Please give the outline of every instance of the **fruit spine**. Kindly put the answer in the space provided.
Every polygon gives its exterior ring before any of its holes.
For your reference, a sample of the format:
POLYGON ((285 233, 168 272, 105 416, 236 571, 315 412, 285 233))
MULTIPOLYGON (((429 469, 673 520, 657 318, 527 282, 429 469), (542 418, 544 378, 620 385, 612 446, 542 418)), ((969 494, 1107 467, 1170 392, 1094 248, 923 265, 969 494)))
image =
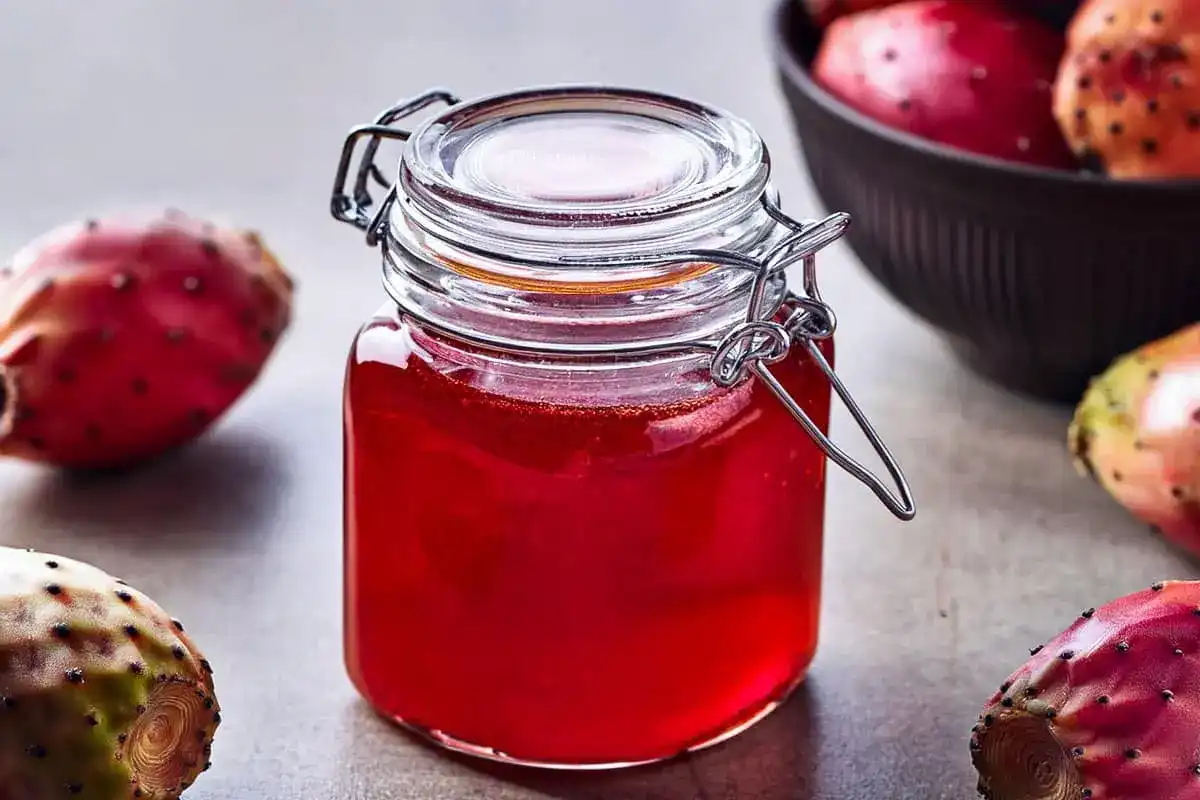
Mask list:
POLYGON ((1166 800, 1195 796, 1200 777, 1200 582, 1168 581, 1084 612, 1070 627, 1043 646, 1032 648, 1032 657, 1005 681, 985 705, 970 739, 971 757, 979 775, 979 793, 990 800, 1053 800, 1075 798, 1098 800, 1166 800))
POLYGON ((220 723, 220 709, 214 691, 211 668, 178 621, 172 619, 152 599, 93 566, 61 556, 0 547, 0 800, 60 800, 71 796, 83 800, 173 800, 208 767, 213 737, 220 723))
POLYGON ((71 467, 101 467, 125 465, 162 454, 199 436, 251 386, 290 322, 293 285, 287 274, 255 233, 224 228, 174 213, 147 223, 91 221, 57 230, 24 248, 0 275, 0 409, 0 454, 71 467))

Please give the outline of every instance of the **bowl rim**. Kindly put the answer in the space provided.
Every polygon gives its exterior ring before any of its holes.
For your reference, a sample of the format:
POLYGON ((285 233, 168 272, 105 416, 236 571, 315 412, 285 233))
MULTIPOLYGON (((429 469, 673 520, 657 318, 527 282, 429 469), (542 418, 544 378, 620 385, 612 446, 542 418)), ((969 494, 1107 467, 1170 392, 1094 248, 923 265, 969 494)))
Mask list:
POLYGON ((839 100, 815 82, 788 35, 793 14, 807 14, 800 0, 775 0, 771 29, 772 48, 776 63, 788 80, 826 113, 848 125, 862 130, 894 146, 914 150, 928 158, 951 163, 963 168, 1003 174, 1014 179, 1035 179, 1065 187, 1086 187, 1091 191, 1134 192, 1152 194, 1157 196, 1192 195, 1200 188, 1200 178, 1152 179, 1115 179, 1079 171, 1058 170, 1013 162, 952 147, 880 123, 839 100))

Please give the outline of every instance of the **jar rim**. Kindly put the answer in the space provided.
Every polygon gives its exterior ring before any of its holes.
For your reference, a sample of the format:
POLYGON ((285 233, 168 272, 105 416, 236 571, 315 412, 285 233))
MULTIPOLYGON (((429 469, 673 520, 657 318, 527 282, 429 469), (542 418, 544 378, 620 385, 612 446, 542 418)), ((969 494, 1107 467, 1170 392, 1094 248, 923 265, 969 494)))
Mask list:
MULTIPOLYGON (((665 244, 680 241, 679 219, 691 219, 690 213, 662 218, 660 207, 648 213, 674 235, 647 235, 647 228, 639 225, 633 238, 619 216, 609 224, 591 228, 570 222, 542 227, 550 231, 620 232, 626 236, 614 260, 611 245, 597 249, 591 240, 587 255, 598 258, 600 270, 635 262, 649 253, 665 264, 712 262, 743 271, 750 288, 741 317, 719 339, 639 337, 618 347, 624 354, 663 354, 682 350, 711 355, 710 374, 717 385, 727 388, 752 375, 776 396, 826 455, 865 485, 902 521, 916 515, 911 493, 899 465, 823 355, 815 340, 832 337, 836 323, 832 310, 821 300, 816 281, 815 253, 842 237, 850 219, 839 212, 805 224, 785 215, 769 186, 770 158, 753 127, 715 109, 714 113, 751 137, 758 155, 752 178, 708 206, 726 210, 733 196, 748 200, 717 225, 706 219, 705 227, 724 228, 704 246, 683 239, 684 250, 665 244), (768 368, 797 344, 804 347, 823 372, 886 467, 896 487, 896 493, 820 431, 768 368), (711 240, 746 243, 745 232, 762 229, 767 222, 782 230, 782 237, 754 256, 711 240), (803 262, 803 284, 799 293, 788 290, 785 268, 803 262)), ((547 349, 521 337, 513 324, 532 296, 445 269, 447 258, 422 247, 425 237, 439 238, 437 206, 421 221, 424 210, 405 189, 404 180, 419 143, 447 118, 500 101, 541 96, 612 95, 655 100, 677 109, 710 109, 678 98, 639 91, 584 86, 527 90, 463 105, 453 93, 435 88, 386 109, 373 124, 355 127, 344 141, 330 200, 332 216, 365 232, 368 245, 381 247, 385 266, 385 286, 403 312, 487 348, 537 353, 547 349), (397 179, 377 209, 367 185, 372 180, 388 186, 374 159, 382 140, 408 141, 397 179), (486 309, 487 328, 444 325, 439 305, 460 313, 473 307, 463 287, 492 291, 493 307, 486 309), (453 108, 410 133, 393 125, 439 102, 453 108), (368 146, 354 171, 356 146, 365 138, 368 146), (395 263, 400 281, 389 281, 390 263, 395 263), (413 238, 405 240, 403 228, 409 228, 413 238), (413 297, 403 297, 403 290, 413 290, 413 297)), ((616 294, 550 292, 549 307, 555 311, 563 298, 574 298, 575 319, 559 318, 571 328, 567 341, 557 341, 549 350, 613 355, 613 341, 578 343, 579 319, 597 319, 588 304, 600 298, 635 308, 643 295, 623 291, 616 294)), ((544 237, 541 243, 551 257, 539 259, 519 250, 512 261, 525 268, 565 268, 586 263, 575 246, 567 256, 544 237)), ((491 251, 470 241, 461 251, 481 256, 513 257, 515 252, 504 247, 491 251)), ((538 230, 519 217, 505 222, 538 230)), ((441 237, 451 248, 465 244, 441 237)), ((451 231, 458 221, 449 215, 451 231)))
POLYGON ((691 237, 744 214, 758 203, 770 180, 770 157, 763 140, 749 123, 721 109, 680 97, 637 89, 590 85, 565 85, 519 90, 452 105, 414 130, 399 161, 392 224, 401 216, 436 227, 435 235, 449 242, 476 243, 481 236, 494 241, 497 250, 564 246, 582 252, 597 247, 635 252, 679 247, 691 237))

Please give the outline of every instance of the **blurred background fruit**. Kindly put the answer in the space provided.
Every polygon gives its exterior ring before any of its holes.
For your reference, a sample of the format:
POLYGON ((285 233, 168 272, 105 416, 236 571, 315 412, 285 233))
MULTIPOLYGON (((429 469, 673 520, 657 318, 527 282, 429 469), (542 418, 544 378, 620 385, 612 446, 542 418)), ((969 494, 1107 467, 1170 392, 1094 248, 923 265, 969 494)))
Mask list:
POLYGON ((1196 59, 1200 52, 1200 4, 1192 0, 1093 0, 1085 4, 1070 25, 1067 50, 1055 94, 1055 115, 1076 152, 1113 178, 1165 178, 1200 177, 1200 75, 1196 70, 1196 59))
POLYGON ((969 2, 914 0, 844 15, 826 29, 817 24, 799 1, 780 0, 775 19, 775 53, 780 83, 813 185, 826 208, 850 212, 854 219, 846 240, 869 272, 892 297, 938 331, 956 356, 975 370, 1011 390, 1074 405, 1090 380, 1120 355, 1200 320, 1200 254, 1194 244, 1195 219, 1200 218, 1200 183, 1186 178, 1192 166, 1174 168, 1179 176, 1169 180, 1118 179, 1089 170, 1088 160, 1054 164, 1053 125, 1062 141, 1079 146, 1078 138, 1055 123, 1052 50, 1066 51, 1066 31, 1048 24, 1067 9, 1018 0, 969 2), (1018 118, 1038 131, 1008 149, 1018 118), (1043 92, 1023 90, 1032 80, 1043 92), (915 63, 901 64, 903 50, 915 63))
POLYGON ((1013 13, 999 1, 947 2, 943 0, 914 0, 867 13, 853 14, 838 19, 825 31, 812 66, 813 79, 828 92, 856 110, 884 124, 927 139, 981 154, 1052 168, 1071 169, 1077 165, 1051 112, 1050 94, 1063 52, 1063 36, 1035 17, 1013 13))
POLYGON ((1120 503, 1162 536, 1200 558, 1200 322, 1121 357, 1089 387, 1073 418, 1068 437, 1070 450, 1082 472, 1091 476, 1120 503))

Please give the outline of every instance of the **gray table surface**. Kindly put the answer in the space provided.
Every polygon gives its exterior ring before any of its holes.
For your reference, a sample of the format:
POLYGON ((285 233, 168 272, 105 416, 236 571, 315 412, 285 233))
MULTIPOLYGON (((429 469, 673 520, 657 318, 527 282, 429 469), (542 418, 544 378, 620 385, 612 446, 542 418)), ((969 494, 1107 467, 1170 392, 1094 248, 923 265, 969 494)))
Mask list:
MULTIPOLYGON (((12 462, 0 466, 0 543, 35 546, 95 562, 148 592, 186 623, 215 666, 226 718, 215 745, 214 767, 187 795, 190 800, 549 798, 682 799, 966 798, 973 795, 966 737, 980 701, 1034 645, 1067 624, 1079 610, 1164 577, 1191 577, 1195 570, 1073 473, 1063 448, 1066 412, 1009 396, 962 370, 927 329, 884 297, 842 245, 821 261, 825 292, 841 313, 839 356, 842 372, 905 465, 920 503, 916 522, 899 525, 866 491, 835 469, 830 484, 823 642, 806 689, 786 708, 729 744, 671 766, 582 778, 481 769, 423 749, 375 718, 357 698, 342 670, 340 643, 340 385, 347 346, 357 325, 382 301, 374 260, 354 231, 330 220, 325 208, 343 133, 400 96, 438 83, 467 96, 538 83, 601 81, 645 86, 704 98, 751 119, 774 149, 778 184, 790 210, 816 209, 774 82, 766 41, 767 0, 300 0, 100 0, 6 3, 0 13, 0 177, 5 197, 0 244, 7 251, 58 222, 121 208, 171 205, 259 227, 299 279, 295 325, 260 383, 207 438, 155 468, 116 479, 82 481, 12 462)), ((834 431, 850 438, 848 416, 838 414, 834 431)))

